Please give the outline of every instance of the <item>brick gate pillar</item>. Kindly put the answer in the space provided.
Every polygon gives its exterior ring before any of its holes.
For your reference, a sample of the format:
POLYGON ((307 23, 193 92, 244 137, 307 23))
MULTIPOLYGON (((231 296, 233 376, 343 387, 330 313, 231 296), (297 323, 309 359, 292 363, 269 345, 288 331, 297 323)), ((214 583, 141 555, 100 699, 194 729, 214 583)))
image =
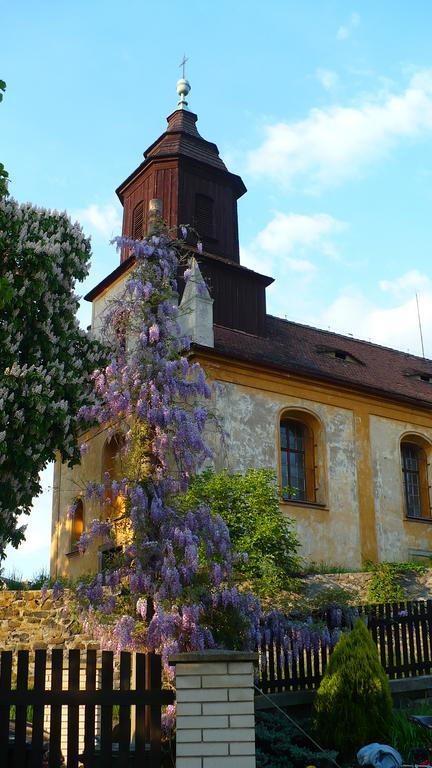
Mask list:
POLYGON ((176 654, 170 658, 170 663, 176 665, 176 690, 177 712, 176 737, 176 768, 255 768, 254 668, 258 657, 256 653, 217 650, 176 654))

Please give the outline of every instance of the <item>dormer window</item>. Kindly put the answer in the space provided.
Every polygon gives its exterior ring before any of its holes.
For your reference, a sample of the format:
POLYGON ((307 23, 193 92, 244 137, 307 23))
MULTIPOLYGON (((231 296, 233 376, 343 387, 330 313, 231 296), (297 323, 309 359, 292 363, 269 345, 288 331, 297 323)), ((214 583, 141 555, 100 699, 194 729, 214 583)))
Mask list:
POLYGON ((432 372, 426 372, 413 369, 409 369, 404 371, 404 375, 410 378, 413 378, 426 383, 432 384, 432 372))
POLYGON ((335 359, 343 362, 352 363, 363 365, 362 361, 357 358, 353 355, 346 351, 342 349, 322 346, 317 346, 317 353, 324 354, 335 359))
POLYGON ((206 195, 202 194, 195 194, 195 228, 197 231, 199 237, 207 237, 214 238, 214 203, 213 199, 206 195))

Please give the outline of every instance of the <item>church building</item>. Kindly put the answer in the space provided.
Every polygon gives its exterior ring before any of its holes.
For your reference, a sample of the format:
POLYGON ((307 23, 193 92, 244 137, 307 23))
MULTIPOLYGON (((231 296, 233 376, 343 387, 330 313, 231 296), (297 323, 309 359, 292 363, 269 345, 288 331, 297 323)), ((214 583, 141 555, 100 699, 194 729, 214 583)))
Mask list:
MULTIPOLYGON (((171 227, 189 223, 201 236, 204 252, 195 254, 194 277, 182 291, 180 306, 183 328, 192 336, 194 357, 202 364, 210 378, 220 383, 213 406, 228 436, 223 447, 215 440, 215 468, 243 472, 252 467, 272 468, 280 479, 282 512, 294 520, 304 558, 359 569, 363 561, 405 560, 432 556, 432 516, 430 490, 432 478, 432 361, 378 345, 271 316, 266 312, 266 289, 274 280, 240 264, 237 201, 247 190, 241 178, 227 170, 215 144, 202 138, 197 129, 197 116, 186 107, 190 85, 184 78, 176 85, 180 99, 176 110, 168 117, 166 131, 144 151, 144 160, 119 186, 116 192, 123 206, 123 235, 139 240, 147 234, 156 213, 171 227), (285 496, 283 487, 295 488, 294 496, 285 496), (196 290, 203 279, 208 289, 196 290)), ((102 512, 82 497, 73 520, 68 519, 67 508, 88 479, 102 479, 106 470, 116 476, 120 435, 109 438, 102 429, 84 435, 90 447, 79 466, 71 469, 57 460, 54 478, 51 560, 51 576, 75 577, 98 569, 103 561, 104 549, 95 545, 81 557, 76 544, 85 526, 102 512)), ((106 301, 122 290, 135 258, 124 251, 119 265, 85 296, 92 304, 92 331, 97 335, 106 301)))

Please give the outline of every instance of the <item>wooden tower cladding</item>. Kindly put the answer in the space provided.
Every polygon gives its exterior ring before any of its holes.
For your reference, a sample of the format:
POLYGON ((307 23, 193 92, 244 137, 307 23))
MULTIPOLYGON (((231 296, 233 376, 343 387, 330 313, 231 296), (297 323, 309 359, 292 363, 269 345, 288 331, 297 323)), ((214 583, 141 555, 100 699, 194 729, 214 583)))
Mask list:
POLYGON ((203 241, 206 252, 216 254, 239 264, 239 250, 237 208, 237 199, 247 191, 240 177, 230 173, 221 159, 216 145, 203 139, 199 134, 196 127, 197 115, 180 108, 169 116, 167 130, 144 153, 144 161, 116 190, 124 208, 123 223, 123 235, 138 238, 145 236, 148 230, 148 212, 150 200, 157 198, 162 201, 162 216, 170 228, 182 224, 188 224, 196 229, 203 241))
MULTIPOLYGON (((247 191, 241 178, 229 172, 219 155, 217 146, 201 137, 196 128, 197 115, 180 107, 167 118, 167 130, 144 152, 144 162, 116 189, 123 207, 123 236, 141 239, 149 233, 149 203, 160 205, 162 217, 170 229, 187 224, 195 229, 203 243, 204 253, 198 256, 201 270, 213 299, 214 320, 216 324, 260 335, 264 333, 266 312, 265 289, 273 280, 240 266, 237 200, 247 191)), ((131 257, 128 249, 123 250, 120 261, 126 269, 131 257)), ((179 275, 180 295, 183 289, 182 279, 179 275)))

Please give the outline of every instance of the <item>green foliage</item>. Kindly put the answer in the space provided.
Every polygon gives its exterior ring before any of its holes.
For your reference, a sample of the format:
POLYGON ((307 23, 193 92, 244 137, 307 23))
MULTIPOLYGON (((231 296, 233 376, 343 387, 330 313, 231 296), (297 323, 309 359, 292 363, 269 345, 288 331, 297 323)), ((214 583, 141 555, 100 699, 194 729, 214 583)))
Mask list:
POLYGON ((245 474, 223 472, 217 475, 211 470, 207 470, 195 478, 187 494, 181 501, 181 506, 186 510, 203 503, 209 506, 214 514, 220 514, 228 525, 234 551, 247 554, 247 559, 241 557, 236 567, 236 577, 249 583, 259 596, 265 597, 290 588, 290 576, 299 570, 299 560, 297 556, 298 542, 292 522, 284 517, 279 507, 279 492, 273 471, 251 469, 245 474))
POLYGON ((49 575, 45 570, 41 570, 39 573, 35 573, 30 580, 25 580, 22 575, 22 574, 13 570, 5 574, 1 568, 0 571, 0 588, 3 582, 8 590, 36 590, 41 589, 43 585, 48 584, 52 587, 53 579, 51 585, 49 575))
POLYGON ((402 754, 404 761, 408 761, 412 749, 419 748, 426 748, 430 747, 430 732, 420 727, 409 721, 408 716, 413 714, 420 715, 432 715, 432 706, 423 705, 404 711, 394 711, 391 726, 389 743, 402 754))
POLYGON ((366 571, 372 571, 372 576, 368 585, 367 600, 371 603, 388 603, 400 601, 405 599, 405 595, 402 588, 397 580, 400 575, 412 573, 422 574, 426 571, 426 567, 423 563, 409 562, 389 562, 377 563, 366 562, 362 569, 366 571))
POLYGON ((307 562, 305 561, 302 567, 301 572, 302 576, 320 574, 324 575, 331 574, 340 574, 357 572, 355 568, 345 566, 338 564, 331 564, 324 561, 311 561, 307 562))
POLYGON ((344 758, 348 758, 362 746, 368 743, 385 741, 389 736, 392 714, 392 703, 389 682, 379 660, 377 650, 370 634, 362 621, 358 619, 351 633, 342 635, 331 657, 323 679, 317 692, 314 704, 314 726, 318 737, 324 745, 337 748, 344 758))
MULTIPOLYGON (((9 175, 4 166, 0 161, 0 198, 6 196, 8 193, 7 183, 9 175)), ((0 79, 0 103, 3 99, 3 94, 6 89, 6 84, 4 80, 0 79)), ((2 299, 2 286, 0 282, 0 303, 2 299)))
POLYGON ((319 615, 322 619, 330 607, 340 608, 344 612, 351 611, 353 605, 358 605, 358 592, 355 590, 350 590, 339 587, 330 587, 318 591, 312 596, 296 601, 295 612, 300 611, 305 614, 319 615))
MULTIPOLYGON (((285 717, 278 711, 267 712, 258 710, 256 714, 256 758, 257 768, 303 768, 308 765, 325 765, 336 756, 336 752, 317 752, 304 735, 285 717)), ((304 722, 301 726, 304 730, 304 722)))

